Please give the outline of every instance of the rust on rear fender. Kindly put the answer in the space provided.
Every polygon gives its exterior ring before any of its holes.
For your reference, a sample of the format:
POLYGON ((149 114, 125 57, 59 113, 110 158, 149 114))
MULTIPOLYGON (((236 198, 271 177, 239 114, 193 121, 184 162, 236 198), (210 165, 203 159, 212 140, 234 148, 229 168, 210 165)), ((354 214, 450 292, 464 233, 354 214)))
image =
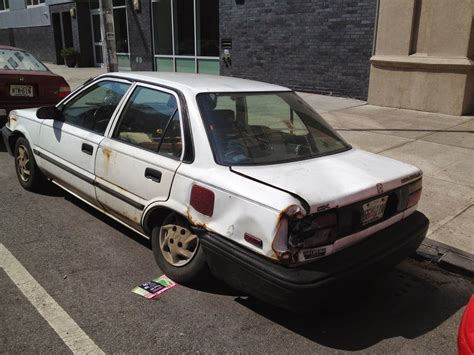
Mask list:
POLYGON ((283 223, 288 223, 288 219, 300 219, 304 218, 306 214, 302 208, 295 204, 293 204, 288 206, 280 212, 277 218, 277 222, 276 233, 273 240, 271 245, 273 252, 272 258, 280 261, 285 263, 289 263, 294 261, 294 255, 289 251, 287 242, 286 242, 283 251, 280 244, 280 248, 276 245, 280 242, 283 242, 279 239, 287 237, 278 234, 283 223))

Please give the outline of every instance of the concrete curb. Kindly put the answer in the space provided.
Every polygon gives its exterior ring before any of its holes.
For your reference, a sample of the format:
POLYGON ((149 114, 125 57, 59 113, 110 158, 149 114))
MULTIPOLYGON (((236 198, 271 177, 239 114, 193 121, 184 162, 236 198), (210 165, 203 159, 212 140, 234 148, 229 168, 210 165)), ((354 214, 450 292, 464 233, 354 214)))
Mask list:
POLYGON ((442 243, 426 238, 416 252, 417 257, 430 261, 448 269, 454 270, 474 277, 474 255, 442 243))

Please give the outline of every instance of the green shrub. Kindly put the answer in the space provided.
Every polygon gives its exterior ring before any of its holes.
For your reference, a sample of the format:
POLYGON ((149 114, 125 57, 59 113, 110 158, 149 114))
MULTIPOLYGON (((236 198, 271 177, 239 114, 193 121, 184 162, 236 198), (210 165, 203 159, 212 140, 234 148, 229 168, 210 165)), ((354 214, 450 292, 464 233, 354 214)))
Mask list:
POLYGON ((68 48, 63 48, 61 51, 61 56, 64 58, 68 58, 77 57, 79 53, 73 48, 71 47, 66 47, 68 48))

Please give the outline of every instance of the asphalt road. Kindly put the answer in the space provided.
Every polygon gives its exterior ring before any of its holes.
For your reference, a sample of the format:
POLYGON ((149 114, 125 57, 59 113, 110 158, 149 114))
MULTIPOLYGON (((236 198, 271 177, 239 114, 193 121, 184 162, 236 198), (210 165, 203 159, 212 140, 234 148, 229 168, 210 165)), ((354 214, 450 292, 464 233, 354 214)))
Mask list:
MULTIPOLYGON (((155 263, 147 241, 57 188, 51 187, 44 194, 33 194, 22 189, 16 179, 13 160, 0 144, 0 241, 100 349, 107 353, 116 352, 181 352, 308 353, 359 351, 378 353, 455 353, 457 330, 463 309, 474 289, 474 281, 423 262, 409 259, 368 286, 343 291, 318 313, 296 315, 276 309, 246 297, 243 293, 229 289, 217 281, 211 285, 203 285, 199 290, 178 286, 168 291, 155 301, 148 301, 130 292, 132 288, 161 274, 155 263)), ((12 353, 51 352, 71 352, 63 341, 7 274, 0 267, 0 352, 12 353)))

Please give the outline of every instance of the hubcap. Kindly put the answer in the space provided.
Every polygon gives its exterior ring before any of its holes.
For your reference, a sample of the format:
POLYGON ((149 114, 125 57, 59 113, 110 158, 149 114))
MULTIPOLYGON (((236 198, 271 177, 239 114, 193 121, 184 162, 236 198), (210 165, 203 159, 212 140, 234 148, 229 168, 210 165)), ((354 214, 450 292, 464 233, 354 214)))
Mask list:
POLYGON ((161 226, 160 235, 160 248, 163 255, 167 262, 172 265, 178 267, 183 266, 190 262, 196 253, 198 245, 198 240, 197 236, 187 229, 181 226, 172 224, 161 226))
POLYGON ((27 149, 24 145, 20 145, 18 148, 18 154, 17 158, 18 166, 18 171, 19 175, 22 180, 22 181, 27 182, 30 178, 31 174, 30 165, 30 161, 27 149))

